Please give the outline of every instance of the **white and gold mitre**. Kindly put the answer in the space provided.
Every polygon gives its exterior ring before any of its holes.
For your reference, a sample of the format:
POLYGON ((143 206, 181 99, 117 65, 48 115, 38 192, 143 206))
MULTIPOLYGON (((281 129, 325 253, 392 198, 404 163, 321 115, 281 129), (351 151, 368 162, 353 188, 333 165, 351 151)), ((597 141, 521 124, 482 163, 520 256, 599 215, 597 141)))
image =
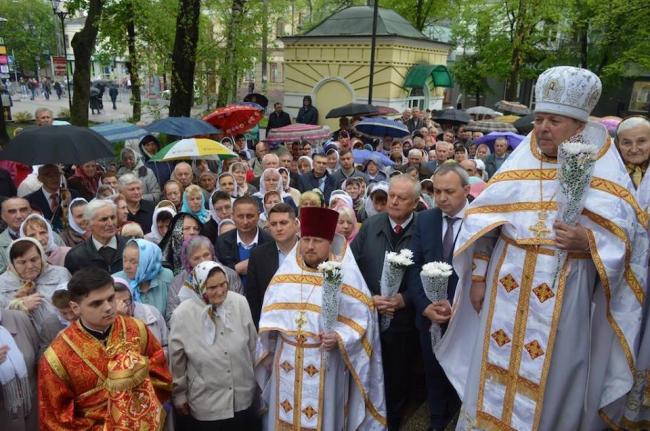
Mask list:
POLYGON ((539 76, 535 88, 535 97, 536 101, 535 112, 555 114, 573 118, 585 122, 589 120, 589 115, 597 103, 601 94, 602 84, 599 78, 590 70, 569 66, 558 66, 546 70, 539 76))

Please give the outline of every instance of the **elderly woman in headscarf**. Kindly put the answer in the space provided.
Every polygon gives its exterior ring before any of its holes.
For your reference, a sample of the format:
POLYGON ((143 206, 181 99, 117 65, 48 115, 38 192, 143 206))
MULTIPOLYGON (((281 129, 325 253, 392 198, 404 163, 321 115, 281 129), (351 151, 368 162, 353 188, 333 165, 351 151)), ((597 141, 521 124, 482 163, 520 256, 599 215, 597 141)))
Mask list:
POLYGON ((379 160, 369 159, 364 163, 363 171, 366 175, 368 180, 368 184, 375 183, 383 182, 387 182, 388 180, 386 173, 381 170, 383 166, 379 160))
POLYGON ((37 418, 36 389, 37 362, 39 349, 39 337, 28 316, 21 311, 0 309, 0 422, 3 431, 30 431, 38 428, 37 418))
POLYGON ((276 191, 280 194, 282 201, 288 204, 297 212, 297 209, 292 197, 284 191, 283 180, 282 176, 278 169, 274 168, 266 168, 263 172, 260 178, 260 190, 252 196, 257 199, 259 211, 264 213, 264 197, 267 192, 272 191, 276 191))
POLYGON ((161 148, 158 140, 152 135, 145 135, 140 141, 138 145, 143 161, 144 166, 150 169, 155 175, 159 185, 165 184, 169 180, 174 167, 173 162, 154 162, 150 160, 161 148))
POLYGON ((364 210, 360 217, 362 221, 386 210, 388 195, 388 183, 384 182, 374 184, 367 189, 368 193, 365 199, 364 210))
POLYGON ((67 181, 70 188, 76 190, 80 196, 87 200, 93 199, 97 193, 100 183, 101 173, 97 170, 97 161, 94 160, 75 166, 74 173, 67 181))
POLYGON ((181 259, 181 249, 185 241, 200 234, 202 225, 199 219, 193 215, 185 212, 180 212, 173 219, 166 234, 161 241, 159 245, 162 252, 163 265, 171 270, 176 275, 183 270, 181 259))
MULTIPOLYGON (((217 260, 215 250, 212 242, 206 237, 200 235, 191 238, 185 241, 181 249, 182 271, 175 276, 172 282, 172 288, 177 293, 180 302, 193 297, 194 293, 191 287, 192 281, 192 271, 201 262, 217 260)), ((231 268, 225 267, 225 272, 229 282, 230 290, 243 294, 243 288, 239 275, 231 268)))
POLYGON ((308 156, 302 156, 300 157, 299 157, 297 162, 298 168, 300 174, 304 174, 312 171, 313 169, 313 163, 312 159, 308 156))
POLYGON ((85 198, 74 198, 71 202, 68 208, 68 225, 61 233, 61 237, 65 244, 70 247, 73 247, 85 241, 88 234, 86 229, 87 225, 87 221, 84 219, 83 215, 85 208, 88 203, 85 198))
POLYGON ((172 400, 177 413, 178 424, 181 429, 215 429, 227 431, 251 430, 256 428, 254 401, 257 390, 257 385, 254 374, 254 358, 257 335, 247 300, 241 295, 229 290, 229 285, 223 265, 209 261, 198 264, 193 271, 193 285, 194 297, 180 304, 172 316, 169 343, 170 366, 173 378, 172 400))
POLYGON ((53 231, 50 225, 42 215, 34 213, 27 217, 20 226, 20 238, 28 237, 36 239, 40 244, 46 255, 47 263, 58 266, 64 266, 65 258, 70 248, 66 246, 59 246, 56 244, 53 231))
POLYGON ((289 169, 281 166, 278 170, 282 176, 284 192, 290 195, 293 200, 296 207, 299 205, 301 192, 298 189, 291 187, 291 177, 289 169))
POLYGON ((235 162, 230 166, 229 171, 234 177, 236 182, 237 188, 237 192, 236 197, 252 195, 258 191, 256 187, 246 181, 246 178, 248 170, 248 165, 243 162, 235 162))
POLYGON ((210 214, 205 204, 205 197, 200 187, 196 185, 190 185, 183 191, 183 201, 181 209, 181 212, 189 213, 199 219, 202 224, 208 222, 210 219, 210 214))
MULTIPOLYGON (((51 302, 52 295, 59 285, 66 283, 70 280, 70 274, 66 268, 48 264, 40 242, 32 238, 27 237, 17 239, 11 243, 8 250, 9 260, 8 270, 0 276, 0 308, 6 308, 19 310, 28 314, 38 332, 46 332, 43 323, 51 317, 56 317, 56 311, 51 302)), ((52 340, 44 340, 48 343, 52 340)))
POLYGON ((178 304, 178 297, 171 287, 173 276, 172 271, 162 267, 162 256, 160 248, 152 242, 142 239, 130 239, 123 250, 123 270, 112 275, 116 277, 128 280, 133 301, 148 304, 154 307, 164 316, 166 321, 170 319, 173 311, 178 304))
POLYGON ((146 239, 158 245, 162 239, 166 234, 173 219, 176 214, 175 208, 168 206, 162 206, 159 204, 155 209, 152 218, 151 231, 143 237, 146 239))
POLYGON ((132 150, 127 147, 120 152, 120 158, 122 162, 122 166, 118 171, 118 176, 121 176, 127 173, 131 173, 141 180, 142 184, 142 189, 143 199, 145 199, 156 203, 161 197, 161 192, 159 184, 155 174, 151 169, 145 166, 139 156, 132 150))

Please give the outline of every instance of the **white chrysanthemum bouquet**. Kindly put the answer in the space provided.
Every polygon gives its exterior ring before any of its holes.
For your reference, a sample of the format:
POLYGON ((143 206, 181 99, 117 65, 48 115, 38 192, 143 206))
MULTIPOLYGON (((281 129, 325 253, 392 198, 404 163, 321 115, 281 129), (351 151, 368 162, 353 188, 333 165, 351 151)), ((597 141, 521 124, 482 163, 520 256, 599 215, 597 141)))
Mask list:
MULTIPOLYGON (((399 253, 393 252, 386 252, 380 282, 380 287, 382 296, 389 297, 395 295, 398 291, 407 268, 413 264, 413 254, 411 250, 407 249, 402 249, 399 253)), ((381 317, 381 330, 384 331, 388 329, 390 325, 391 317, 383 315, 381 317)))
MULTIPOLYGON (((426 296, 431 302, 435 302, 447 299, 447 294, 448 281, 453 272, 453 267, 445 262, 431 262, 423 265, 420 274, 422 285, 426 296)), ((441 326, 433 322, 430 329, 431 335, 432 348, 434 348, 442 337, 441 326)))
MULTIPOLYGON (((338 315, 339 295, 340 289, 343 279, 342 266, 341 262, 333 261, 327 261, 318 265, 318 270, 323 274, 323 279, 321 313, 321 323, 326 334, 333 331, 338 315)), ((328 352, 324 352, 324 362, 327 364, 328 352)))

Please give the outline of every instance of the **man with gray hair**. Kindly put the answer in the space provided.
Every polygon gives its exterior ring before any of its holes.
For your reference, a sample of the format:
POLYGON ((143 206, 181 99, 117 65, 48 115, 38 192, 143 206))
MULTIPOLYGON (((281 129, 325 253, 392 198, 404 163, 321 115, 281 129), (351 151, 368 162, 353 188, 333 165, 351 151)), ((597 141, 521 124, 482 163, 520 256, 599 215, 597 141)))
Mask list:
POLYGON ((380 314, 392 317, 389 328, 380 334, 389 430, 397 430, 401 421, 401 413, 409 393, 409 384, 412 380, 412 367, 405 366, 404 358, 413 356, 417 350, 417 335, 414 324, 414 311, 412 303, 408 296, 407 283, 403 282, 400 286, 398 293, 390 297, 381 295, 380 281, 386 252, 399 252, 403 249, 409 248, 415 225, 416 216, 415 211, 420 195, 420 184, 408 175, 400 174, 391 178, 388 191, 387 210, 364 221, 359 232, 351 244, 351 250, 372 295, 374 304, 380 314))
POLYGON ((127 241, 124 237, 117 235, 116 205, 110 200, 95 199, 88 204, 84 211, 84 218, 88 223, 88 229, 91 234, 89 238, 71 249, 65 257, 65 266, 72 275, 79 269, 92 266, 104 269, 110 273, 120 272, 123 268, 122 253, 127 241))
POLYGON ((468 204, 467 198, 470 189, 467 172, 455 163, 447 163, 438 167, 433 176, 435 208, 418 213, 411 243, 414 264, 407 270, 405 281, 409 287, 407 295, 414 304, 416 325, 419 331, 419 339, 425 366, 425 374, 430 416, 430 429, 444 429, 459 410, 460 400, 433 353, 429 331, 432 323, 446 325, 451 313, 451 306, 458 278, 454 275, 449 279, 447 299, 433 303, 427 299, 423 289, 420 274, 423 265, 429 262, 441 261, 451 263, 455 240, 462 224, 465 210, 468 204))
POLYGON ((397 169, 404 173, 411 166, 417 168, 418 176, 420 181, 426 179, 430 178, 433 174, 433 170, 423 161, 424 155, 423 150, 413 148, 409 150, 408 157, 408 163, 397 168, 397 169))
POLYGON ((52 126, 54 118, 53 112, 48 108, 41 107, 36 109, 34 114, 35 122, 36 126, 52 126))
POLYGON ((144 234, 150 233, 152 222, 155 207, 154 203, 143 198, 142 187, 142 181, 133 174, 129 173, 121 176, 118 180, 120 193, 125 197, 128 212, 127 219, 139 224, 144 234))

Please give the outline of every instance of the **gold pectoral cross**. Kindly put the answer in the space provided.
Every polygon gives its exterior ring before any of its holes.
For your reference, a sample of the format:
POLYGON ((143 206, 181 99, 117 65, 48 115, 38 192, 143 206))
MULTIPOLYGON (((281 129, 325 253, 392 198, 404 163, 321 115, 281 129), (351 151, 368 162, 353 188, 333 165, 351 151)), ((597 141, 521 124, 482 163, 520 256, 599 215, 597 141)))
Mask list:
POLYGON ((296 340, 300 346, 301 343, 302 344, 306 341, 306 337, 303 333, 303 326, 308 322, 305 316, 305 312, 303 311, 298 312, 298 316, 295 321, 296 325, 297 325, 298 329, 296 336, 296 340))
POLYGON ((533 225, 528 227, 528 229, 535 234, 535 238, 539 239, 543 239, 552 231, 546 226, 547 212, 538 212, 538 221, 533 225))

